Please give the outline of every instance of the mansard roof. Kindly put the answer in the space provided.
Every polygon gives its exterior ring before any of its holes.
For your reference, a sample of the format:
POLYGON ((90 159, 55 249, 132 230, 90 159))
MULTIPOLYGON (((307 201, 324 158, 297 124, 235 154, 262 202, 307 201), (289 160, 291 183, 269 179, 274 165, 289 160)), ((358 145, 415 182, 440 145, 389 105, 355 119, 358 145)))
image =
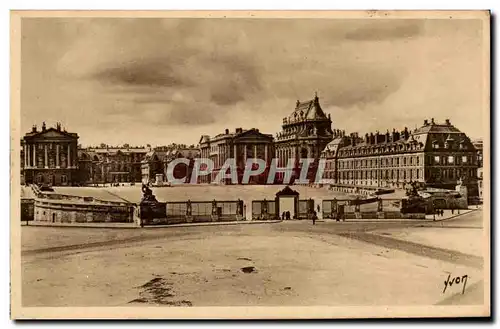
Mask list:
POLYGON ((461 133, 461 131, 452 125, 450 124, 436 124, 432 123, 430 124, 424 125, 419 128, 412 133, 415 135, 420 134, 433 133, 452 134, 461 133))
POLYGON ((348 145, 341 148, 341 155, 349 155, 353 154, 368 155, 375 153, 396 153, 412 151, 425 151, 445 148, 466 151, 474 150, 474 147, 466 134, 462 132, 451 124, 447 119, 445 124, 436 124, 433 119, 429 124, 428 120, 424 120, 424 125, 410 133, 406 128, 400 133, 394 130, 392 134, 388 132, 385 134, 366 134, 364 139, 358 138, 356 133, 354 136, 347 137, 349 141, 348 145))

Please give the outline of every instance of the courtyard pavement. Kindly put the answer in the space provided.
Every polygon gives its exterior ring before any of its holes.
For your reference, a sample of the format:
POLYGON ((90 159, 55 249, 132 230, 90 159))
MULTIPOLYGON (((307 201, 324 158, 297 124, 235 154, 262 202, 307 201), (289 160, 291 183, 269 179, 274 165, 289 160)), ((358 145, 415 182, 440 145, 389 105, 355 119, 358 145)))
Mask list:
POLYGON ((482 304, 483 256, 457 249, 460 242, 471 238, 469 230, 482 231, 482 211, 475 211, 446 221, 415 223, 381 223, 341 222, 335 225, 297 221, 255 225, 214 225, 203 227, 175 227, 141 230, 130 230, 41 227, 23 226, 22 231, 22 297, 24 306, 114 306, 136 305, 191 306, 327 306, 467 304, 482 304), (469 280, 462 296, 462 286, 454 286, 443 292, 443 283, 449 275, 469 275, 469 280), (446 239, 459 242, 447 245, 438 245, 432 242, 440 239, 446 227, 455 231, 446 239))

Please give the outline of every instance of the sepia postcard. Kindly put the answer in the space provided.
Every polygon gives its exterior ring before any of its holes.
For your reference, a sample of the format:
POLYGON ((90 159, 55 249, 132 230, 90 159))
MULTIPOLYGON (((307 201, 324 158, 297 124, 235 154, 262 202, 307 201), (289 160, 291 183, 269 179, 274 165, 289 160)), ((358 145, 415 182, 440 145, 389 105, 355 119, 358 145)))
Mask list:
POLYGON ((11 24, 11 319, 293 319, 491 317, 490 207, 490 11, 12 11, 11 24))

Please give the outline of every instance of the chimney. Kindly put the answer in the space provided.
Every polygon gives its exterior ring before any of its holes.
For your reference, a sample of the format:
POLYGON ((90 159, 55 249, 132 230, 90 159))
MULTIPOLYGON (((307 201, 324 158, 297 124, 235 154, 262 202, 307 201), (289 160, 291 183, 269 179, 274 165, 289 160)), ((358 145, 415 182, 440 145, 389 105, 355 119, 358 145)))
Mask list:
POLYGON ((298 99, 296 102, 296 108, 298 108, 300 104, 300 102, 298 99))
POLYGON ((236 128, 235 131, 237 133, 242 133, 242 128, 236 128))
POLYGON ((56 126, 57 131, 61 131, 61 124, 59 123, 57 123, 56 126))
POLYGON ((434 119, 435 118, 431 118, 431 124, 434 125, 435 124, 434 119))
POLYGON ((380 137, 379 131, 376 131, 375 138, 375 144, 378 144, 379 142, 379 135, 380 137))
POLYGON ((33 125, 32 130, 32 132, 37 132, 37 126, 35 125, 33 125))
POLYGON ((446 121, 445 119, 446 125, 450 126, 451 124, 449 119, 446 119, 446 121))
POLYGON ((43 122, 42 127, 42 131, 46 131, 46 126, 45 122, 43 122))
POLYGON ((409 132, 407 127, 405 127, 404 130, 404 136, 405 140, 408 140, 409 138, 409 132))
POLYGON ((385 143, 389 143, 390 141, 390 135, 389 130, 387 130, 385 136, 385 143))
POLYGON ((370 139, 369 141, 369 135, 367 132, 365 135, 365 143, 368 144, 369 144, 370 139))
POLYGON ((425 119, 424 122, 424 126, 427 126, 429 123, 427 119, 425 119))
POLYGON ((345 137, 345 130, 342 130, 342 136, 345 137))
POLYGON ((229 129, 225 129, 225 133, 226 135, 229 134, 229 129))
POLYGON ((373 133, 370 133, 370 144, 375 144, 375 137, 373 133))

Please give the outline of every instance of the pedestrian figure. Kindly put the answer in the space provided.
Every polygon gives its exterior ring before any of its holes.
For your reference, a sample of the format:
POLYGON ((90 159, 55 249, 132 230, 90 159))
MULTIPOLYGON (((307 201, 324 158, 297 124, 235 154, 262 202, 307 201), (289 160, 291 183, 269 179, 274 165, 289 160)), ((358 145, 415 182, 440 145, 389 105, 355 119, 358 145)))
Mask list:
POLYGON ((454 209, 452 207, 451 212, 453 215, 454 213, 454 209))
POLYGON ((444 215, 444 210, 442 209, 441 208, 440 213, 441 217, 445 216, 444 215))
POLYGON ((282 215, 282 220, 285 220, 286 218, 286 212, 283 212, 282 215))
POLYGON ((289 220, 291 219, 291 216, 290 211, 287 211, 286 214, 286 219, 289 220))
POLYGON ((314 226, 317 218, 317 216, 316 211, 313 211, 312 218, 313 224, 314 226))

